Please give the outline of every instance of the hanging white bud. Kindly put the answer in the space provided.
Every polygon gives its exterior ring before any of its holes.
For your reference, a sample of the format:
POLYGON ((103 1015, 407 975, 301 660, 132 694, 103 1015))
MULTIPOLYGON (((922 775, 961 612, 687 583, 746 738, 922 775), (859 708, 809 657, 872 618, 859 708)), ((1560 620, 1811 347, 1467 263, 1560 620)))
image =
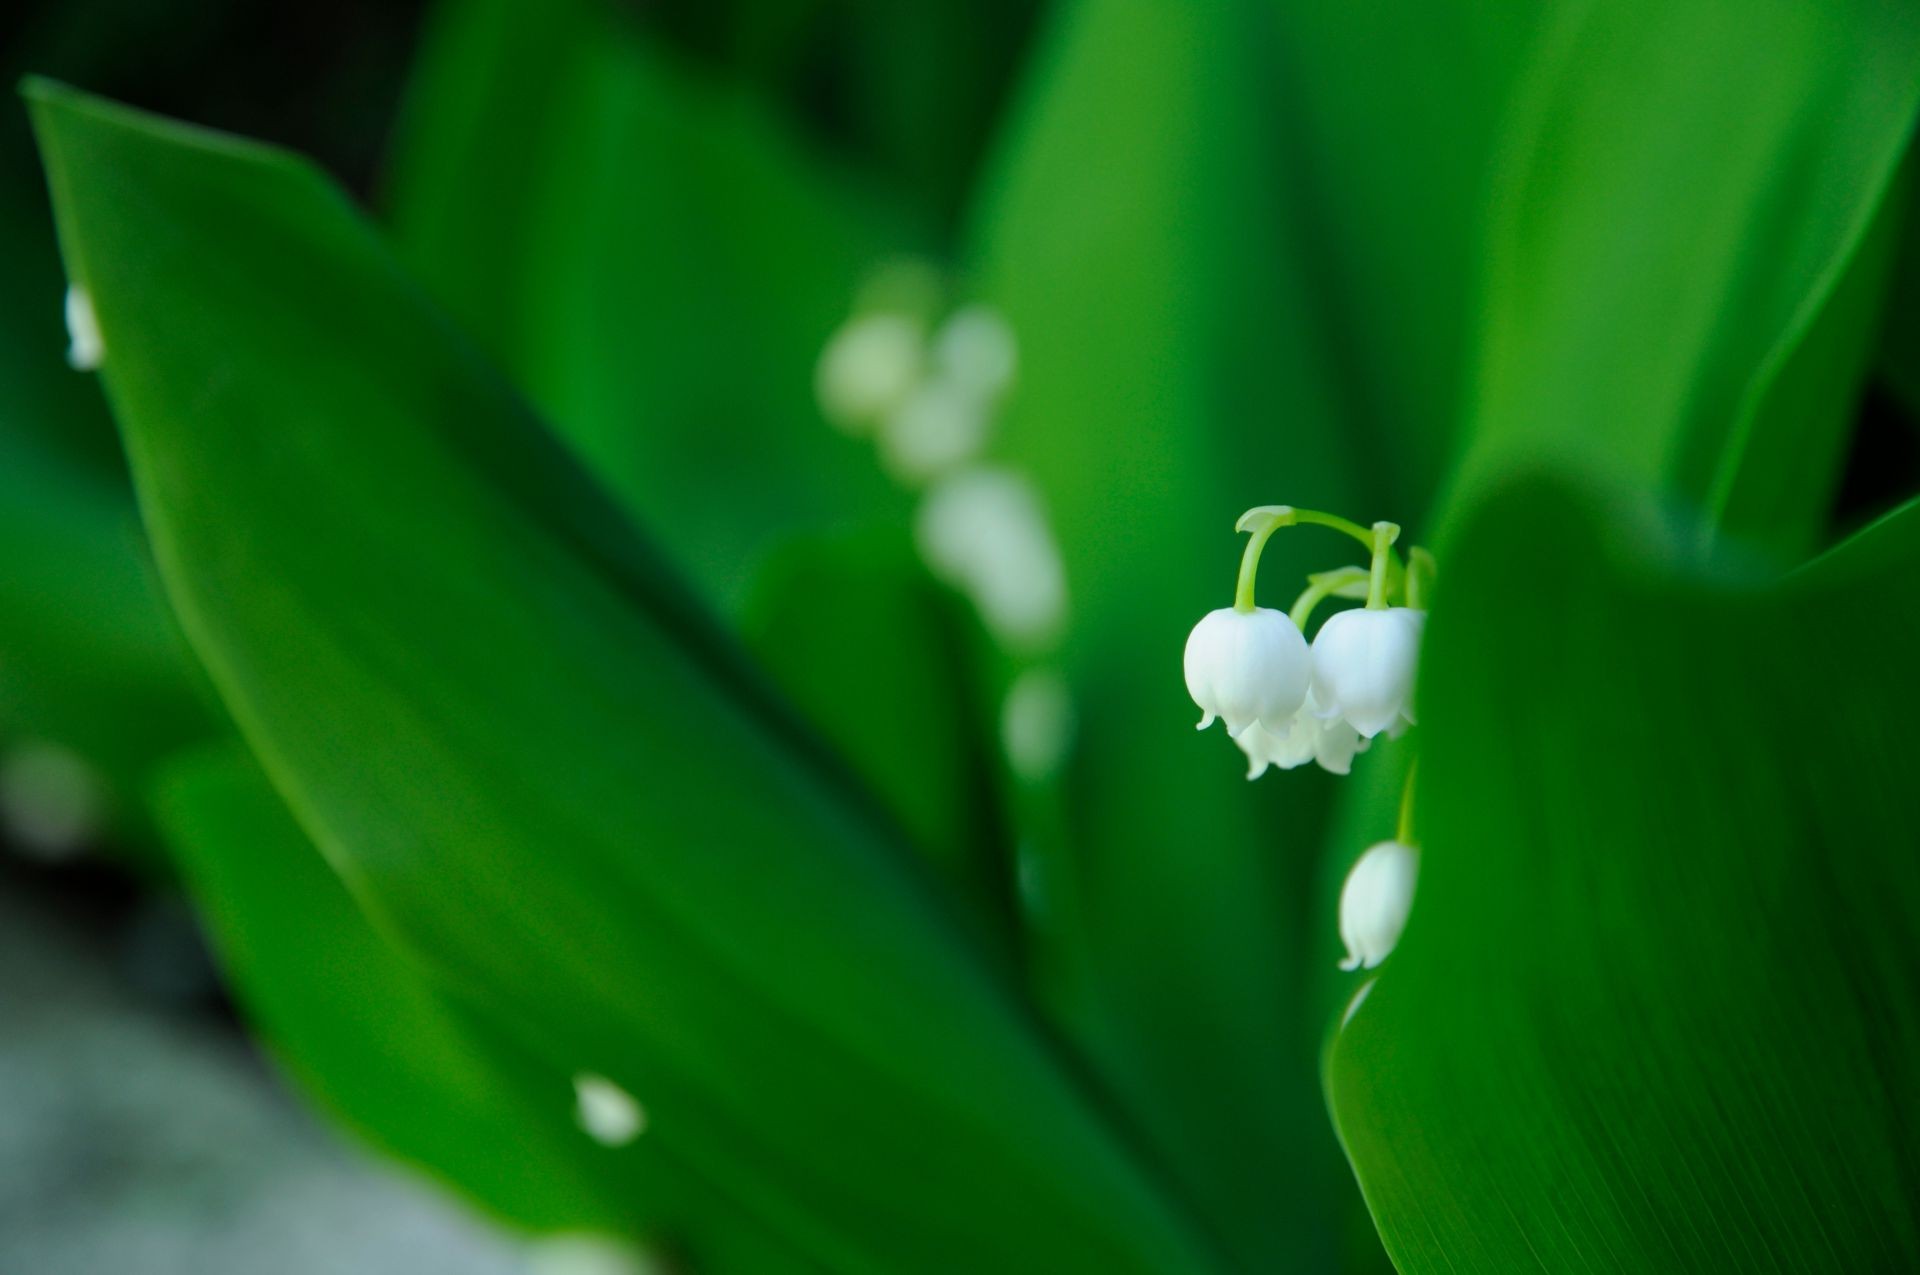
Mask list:
POLYGON ((1399 607, 1379 609, 1355 609, 1336 613, 1324 622, 1312 645, 1312 684, 1318 715, 1327 720, 1344 720, 1367 739, 1404 723, 1414 723, 1413 690, 1425 612, 1399 607))
POLYGON ((933 340, 933 359, 940 375, 961 390, 989 404, 1009 390, 1017 368, 1017 345, 1012 329, 997 311, 979 303, 959 309, 941 325, 933 340))
POLYGON ((1075 709, 1067 681, 1051 668, 1034 668, 1021 673, 1011 686, 1001 709, 1001 742, 1013 774, 1028 783, 1039 783, 1053 776, 1066 761, 1075 727, 1075 709))
POLYGON ((1333 774, 1349 775, 1354 757, 1369 747, 1370 741, 1362 738, 1345 720, 1324 721, 1315 714, 1316 705, 1310 691, 1307 700, 1295 714, 1286 733, 1277 734, 1256 723, 1236 737, 1235 741, 1249 759, 1248 780, 1259 778, 1271 766, 1291 770, 1312 761, 1333 774))
POLYGON ((67 358, 71 367, 79 371, 94 371, 100 367, 105 353, 104 344, 90 296, 86 289, 78 285, 69 285, 65 300, 65 318, 70 340, 67 358))
POLYGON ((1418 850, 1402 843, 1391 841, 1377 844, 1364 853, 1348 874, 1340 899, 1339 930, 1348 954, 1339 967, 1344 970, 1378 967, 1391 953, 1399 941, 1410 912, 1418 871, 1418 850))
POLYGON ((928 492, 916 515, 916 540, 922 556, 934 573, 970 598, 987 628, 1004 644, 1024 650, 1039 648, 1058 635, 1064 625, 1067 607, 1066 572, 1037 492, 1025 478, 1010 470, 974 467, 946 476, 928 492))
POLYGON ((16 849, 27 855, 50 863, 76 858, 97 839, 109 816, 109 797, 102 778, 84 758, 64 746, 46 741, 26 741, 13 746, 0 761, 0 823, 16 849))
POLYGON ((858 315, 838 329, 827 343, 816 370, 815 388, 821 411, 831 422, 850 433, 867 433, 904 403, 920 380, 925 359, 922 324, 905 314, 884 312, 858 315))
POLYGON ((646 1129, 646 1113, 629 1093, 609 1079, 593 1073, 581 1073, 573 1079, 576 1097, 576 1120, 583 1131, 602 1145, 617 1147, 630 1143, 646 1129))
POLYGON ((1197 728, 1205 730, 1217 717, 1224 720, 1229 734, 1237 737, 1257 721, 1273 734, 1284 736, 1290 732, 1292 718, 1305 701, 1311 678, 1310 652, 1304 637, 1286 614, 1266 607, 1243 611, 1229 607, 1209 612, 1194 628, 1185 646, 1184 669, 1188 691, 1204 714, 1197 728))

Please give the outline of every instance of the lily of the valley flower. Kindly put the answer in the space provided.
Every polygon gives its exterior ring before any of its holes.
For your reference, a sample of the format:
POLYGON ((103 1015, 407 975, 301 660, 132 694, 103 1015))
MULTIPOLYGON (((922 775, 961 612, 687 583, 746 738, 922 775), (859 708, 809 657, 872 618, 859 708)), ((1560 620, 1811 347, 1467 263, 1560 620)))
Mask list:
POLYGON ((1316 705, 1310 691, 1307 700, 1295 714, 1286 732, 1277 734, 1256 723, 1236 737, 1235 741, 1249 759, 1248 779, 1258 779, 1271 765, 1290 770, 1310 762, 1317 762, 1324 770, 1337 775, 1349 775, 1354 757, 1369 746, 1370 741, 1362 738, 1345 720, 1324 721, 1315 713, 1316 705))
POLYGON ((1228 607, 1209 612, 1194 628, 1185 647, 1184 667, 1187 689, 1204 714, 1198 729, 1206 729, 1217 718, 1224 719, 1229 734, 1237 738, 1256 722, 1275 735, 1287 735, 1293 718, 1305 701, 1311 678, 1311 657, 1305 638, 1287 615, 1273 609, 1228 607))
POLYGON ((1313 691, 1319 717, 1327 721, 1345 721, 1365 739, 1415 721, 1413 702, 1414 679, 1425 613, 1404 607, 1354 609, 1332 615, 1324 622, 1312 645, 1313 691))
POLYGON ((1397 840, 1375 844, 1360 857, 1347 877, 1340 899, 1339 931, 1348 953, 1340 968, 1347 971, 1376 968, 1392 953, 1400 938, 1410 912, 1418 874, 1418 850, 1397 840))

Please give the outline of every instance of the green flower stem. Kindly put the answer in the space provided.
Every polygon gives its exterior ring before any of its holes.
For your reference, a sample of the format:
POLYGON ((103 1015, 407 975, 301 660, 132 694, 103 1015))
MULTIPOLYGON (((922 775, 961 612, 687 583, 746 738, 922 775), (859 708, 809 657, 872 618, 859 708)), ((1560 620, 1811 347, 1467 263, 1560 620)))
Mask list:
MULTIPOLYGON (((1321 525, 1341 532, 1376 551, 1376 533, 1342 517, 1320 511, 1280 505, 1255 507, 1246 511, 1236 523, 1236 531, 1252 533, 1244 552, 1235 594, 1234 608, 1244 613, 1255 610, 1254 585, 1259 559, 1269 536, 1281 527, 1305 524, 1321 525)), ((1402 570, 1398 558, 1389 551, 1389 586, 1396 582, 1402 570)))
POLYGON ((1384 521, 1375 523, 1370 538, 1372 554, 1370 588, 1365 606, 1369 609, 1384 609, 1388 604, 1390 578, 1389 569, 1392 559, 1391 546, 1401 530, 1397 525, 1384 521))
POLYGON ((1418 762, 1417 758, 1409 765, 1399 809, 1398 824, 1395 839, 1404 845, 1416 846, 1413 815, 1416 777, 1418 773, 1418 762))
POLYGON ((1370 571, 1357 567, 1347 567, 1310 576, 1308 588, 1301 593, 1291 609, 1290 618, 1297 628, 1304 630, 1313 612, 1322 601, 1353 585, 1370 581, 1370 571))
POLYGON ((1431 585, 1437 574, 1437 562, 1431 553, 1423 547, 1415 546, 1409 551, 1405 590, 1407 607, 1418 610, 1426 610, 1426 600, 1431 585))

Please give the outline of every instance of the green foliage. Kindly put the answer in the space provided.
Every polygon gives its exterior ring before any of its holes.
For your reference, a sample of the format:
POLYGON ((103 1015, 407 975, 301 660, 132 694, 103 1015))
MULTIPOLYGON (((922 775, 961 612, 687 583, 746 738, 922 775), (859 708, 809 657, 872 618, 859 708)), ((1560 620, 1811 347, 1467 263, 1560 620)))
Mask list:
MULTIPOLYGON (((1920 510, 1912 505, 1822 557, 1869 375, 1916 403, 1912 135, 1920 102, 1920 18, 1896 3, 1566 3, 1068 0, 863 13, 832 98, 796 88, 813 36, 861 9, 855 0, 632 15, 594 0, 448 0, 424 41, 377 230, 303 160, 37 82, 28 86, 71 278, 91 290, 109 351, 103 372, 168 605, 243 741, 169 766, 157 809, 250 1020, 305 1089, 369 1139, 527 1230, 612 1230, 703 1271, 1224 1273, 1377 1269, 1379 1254, 1342 1236, 1360 1193, 1401 1271, 1881 1270, 1920 1265, 1915 949, 1920 890, 1906 827, 1920 510), (1313 769, 1248 785, 1234 750, 1194 738, 1173 658, 1196 616, 1229 600, 1233 515, 1274 499, 1400 521, 1442 554, 1415 733, 1375 747, 1341 785, 1313 769), (914 554, 911 497, 814 406, 815 360, 875 267, 905 247, 936 252, 959 300, 989 303, 1017 334, 1020 370, 986 457, 1032 480, 1064 562, 1071 622, 1044 651, 1000 650, 914 554), (1421 883, 1406 938, 1378 971, 1335 981, 1332 881, 1393 826, 1416 754, 1421 883), (999 737, 1008 686, 1036 668, 1068 688, 1079 730, 1058 773, 1020 774, 999 737), (575 1127, 572 1081, 605 1074, 645 1104, 647 1132, 612 1150, 575 1127), (1013 98, 998 80, 1039 22, 1013 98)), ((16 286, 0 494, 0 679, 9 725, 76 743, 130 788, 163 756, 213 731, 135 532, 124 482, 85 386, 57 366, 57 278, 44 251, 16 286)), ((1274 541, 1260 586, 1268 606, 1353 548, 1309 529, 1274 541)))
POLYGON ((1920 696, 1910 655, 1920 619, 1920 506, 1909 507, 1808 568, 1778 581, 1684 563, 1683 551, 1554 484, 1529 482, 1489 499, 1456 539, 1424 662, 1419 904, 1392 961, 1358 991, 1327 1052, 1331 1106, 1395 1261, 1403 1271, 1634 1270, 1852 1271, 1909 1269, 1920 1257, 1911 1203, 1920 1184, 1912 1077, 1920 1072, 1920 998, 1912 947, 1920 894, 1912 847, 1907 717, 1920 696))
POLYGON ((376 238, 313 171, 277 152, 181 129, 43 83, 30 89, 71 270, 94 294, 109 355, 106 375, 171 601, 243 732, 303 825, 386 926, 565 1069, 605 1074, 637 1094, 660 1123, 683 1125, 696 1167, 805 1250, 838 1269, 1205 1270, 1190 1237, 932 892, 913 859, 791 722, 603 499, 409 283, 376 238), (752 801, 729 793, 739 775, 753 777, 752 801))

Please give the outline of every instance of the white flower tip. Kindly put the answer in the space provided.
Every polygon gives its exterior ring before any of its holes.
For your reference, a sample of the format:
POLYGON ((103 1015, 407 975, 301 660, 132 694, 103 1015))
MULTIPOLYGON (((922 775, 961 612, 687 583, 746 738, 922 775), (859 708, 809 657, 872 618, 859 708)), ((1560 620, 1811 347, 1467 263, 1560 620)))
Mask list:
POLYGON ((591 1138, 605 1146, 616 1147, 630 1144, 645 1131, 647 1120, 644 1108, 626 1091, 606 1077, 592 1073, 579 1073, 573 1080, 576 1097, 576 1120, 580 1128, 591 1138))
POLYGON ((1396 947, 1410 913, 1418 872, 1418 851, 1402 843, 1393 841, 1378 843, 1363 854, 1348 875, 1340 899, 1339 930, 1348 952, 1341 969, 1376 968, 1396 947))
POLYGON ((78 371, 94 371, 100 367, 104 359, 105 349, 90 295, 83 286, 69 285, 65 301, 65 319, 70 341, 67 357, 71 367, 78 371))
POLYGON ((1204 731, 1210 727, 1217 719, 1217 715, 1211 711, 1204 712, 1201 720, 1197 723, 1196 730, 1200 731, 1204 731))

